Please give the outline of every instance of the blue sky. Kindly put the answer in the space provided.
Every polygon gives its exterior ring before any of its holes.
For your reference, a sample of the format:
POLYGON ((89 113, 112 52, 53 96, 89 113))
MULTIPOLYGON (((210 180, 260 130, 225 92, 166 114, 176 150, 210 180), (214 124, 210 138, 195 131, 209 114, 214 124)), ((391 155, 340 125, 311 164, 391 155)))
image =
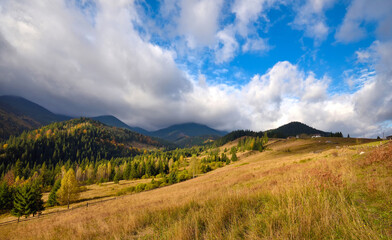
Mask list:
POLYGON ((264 130, 277 127, 291 121, 299 121, 326 131, 341 131, 352 136, 375 137, 383 133, 391 135, 392 103, 392 2, 387 0, 354 0, 350 1, 322 0, 291 1, 287 0, 211 0, 117 1, 91 0, 21 1, 4 0, 0 2, 0 94, 20 95, 41 104, 54 112, 78 116, 92 116, 104 114, 113 114, 130 125, 143 127, 151 130, 182 122, 198 122, 223 130, 243 129, 264 130))

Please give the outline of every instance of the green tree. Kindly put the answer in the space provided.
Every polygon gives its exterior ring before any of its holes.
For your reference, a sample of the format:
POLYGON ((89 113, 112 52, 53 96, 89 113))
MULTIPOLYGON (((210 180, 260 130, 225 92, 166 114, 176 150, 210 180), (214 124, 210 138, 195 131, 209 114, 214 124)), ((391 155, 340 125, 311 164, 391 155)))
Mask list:
POLYGON ((0 185, 0 210, 8 210, 12 209, 13 205, 13 199, 12 192, 12 188, 8 186, 6 182, 2 182, 0 185))
POLYGON ((233 152, 231 157, 231 161, 234 162, 238 161, 238 158, 235 152, 233 152))
POLYGON ((61 181, 61 186, 57 193, 58 198, 60 203, 63 204, 67 204, 67 208, 69 209, 69 205, 71 202, 76 200, 79 196, 79 189, 78 184, 76 180, 74 171, 71 167, 65 175, 61 181))
POLYGON ((27 218, 30 214, 34 213, 34 208, 36 197, 32 189, 31 185, 27 184, 25 184, 16 188, 14 199, 14 207, 11 212, 14 216, 18 217, 18 223, 21 216, 25 216, 27 218))
POLYGON ((32 206, 32 211, 33 217, 37 212, 39 216, 44 209, 44 203, 42 199, 41 181, 35 181, 32 185, 31 190, 34 196, 34 203, 32 206))
POLYGON ((120 179, 119 173, 117 172, 114 177, 113 180, 115 184, 118 184, 120 179))
POLYGON ((59 204, 58 200, 57 199, 57 191, 60 189, 61 185, 61 179, 57 179, 55 183, 51 190, 47 203, 48 206, 54 206, 59 204))

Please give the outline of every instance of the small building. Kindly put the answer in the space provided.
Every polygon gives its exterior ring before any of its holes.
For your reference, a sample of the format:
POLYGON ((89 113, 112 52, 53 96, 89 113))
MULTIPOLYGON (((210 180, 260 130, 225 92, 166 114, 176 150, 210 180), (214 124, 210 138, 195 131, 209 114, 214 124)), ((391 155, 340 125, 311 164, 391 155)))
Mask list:
POLYGON ((386 139, 388 140, 392 140, 392 136, 387 136, 386 139))

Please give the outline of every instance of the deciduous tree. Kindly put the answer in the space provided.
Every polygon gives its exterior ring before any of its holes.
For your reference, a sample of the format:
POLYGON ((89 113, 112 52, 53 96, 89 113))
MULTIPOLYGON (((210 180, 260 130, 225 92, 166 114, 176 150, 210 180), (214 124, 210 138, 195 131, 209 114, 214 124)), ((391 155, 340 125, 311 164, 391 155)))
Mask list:
POLYGON ((76 180, 74 171, 71 167, 65 175, 61 181, 61 186, 57 194, 59 201, 62 204, 67 204, 67 208, 69 209, 69 205, 71 202, 76 200, 79 196, 79 189, 78 184, 76 180))

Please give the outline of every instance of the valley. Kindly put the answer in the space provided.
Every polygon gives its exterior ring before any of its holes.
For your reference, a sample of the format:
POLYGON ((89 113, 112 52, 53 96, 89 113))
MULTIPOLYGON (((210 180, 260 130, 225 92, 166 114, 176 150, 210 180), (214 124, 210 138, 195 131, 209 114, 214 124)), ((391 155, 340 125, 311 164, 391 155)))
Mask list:
MULTIPOLYGON (((361 139, 319 138, 317 139, 271 139, 263 152, 247 151, 239 155, 239 161, 183 182, 149 191, 131 194, 118 199, 71 211, 27 222, 1 227, 3 239, 14 239, 17 232, 19 237, 39 239, 54 239, 58 238, 71 239, 105 239, 109 238, 146 239, 164 238, 179 239, 236 239, 241 238, 254 239, 275 238, 314 239, 337 238, 383 239, 391 237, 391 230, 392 217, 388 206, 391 201, 392 146, 390 142, 361 139)), ((221 147, 222 151, 236 145, 238 142, 231 142, 221 147)), ((106 189, 113 187, 112 182, 94 188, 106 189)))

